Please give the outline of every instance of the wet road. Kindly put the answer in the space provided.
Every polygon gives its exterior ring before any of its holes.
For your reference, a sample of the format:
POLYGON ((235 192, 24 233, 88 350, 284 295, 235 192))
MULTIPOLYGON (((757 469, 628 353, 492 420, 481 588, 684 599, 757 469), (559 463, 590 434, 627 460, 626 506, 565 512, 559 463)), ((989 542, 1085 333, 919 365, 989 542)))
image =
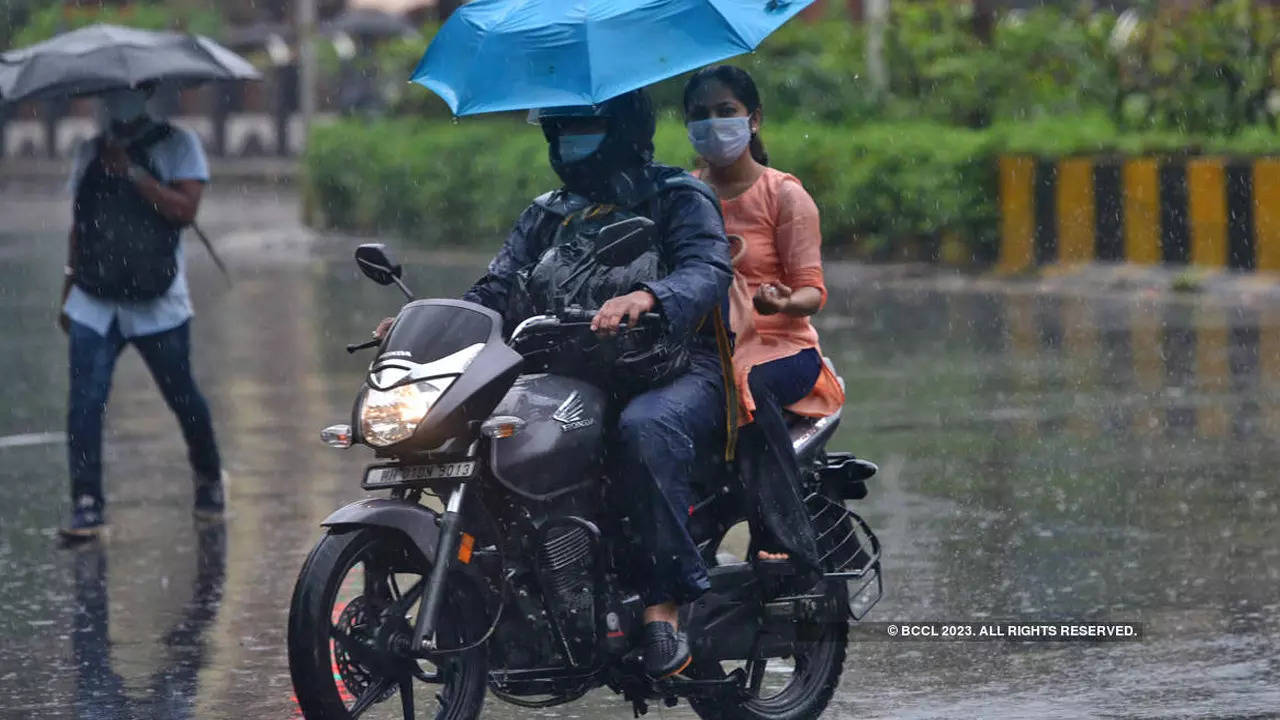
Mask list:
MULTIPOLYGON (((1108 645, 864 642, 851 647, 844 680, 827 716, 870 718, 1270 717, 1280 706, 1280 442, 1280 305, 1235 306, 1124 295, 1093 299, 867 286, 841 288, 833 275, 832 299, 822 318, 822 341, 850 384, 846 418, 834 446, 877 459, 884 470, 861 509, 885 542, 886 595, 869 620, 1126 619, 1148 624, 1143 642, 1108 645)), ((226 289, 197 245, 188 245, 198 315, 194 325, 195 367, 211 403, 229 473, 232 512, 223 529, 195 530, 189 515, 190 479, 178 429, 134 352, 121 359, 109 410, 105 460, 112 532, 97 546, 60 550, 51 534, 66 506, 65 458, 61 438, 66 387, 64 338, 52 328, 53 298, 62 260, 65 206, 7 194, 0 243, 0 507, 0 718, 289 718, 295 716, 282 636, 293 579, 327 512, 360 495, 357 476, 368 452, 327 450, 317 440, 318 428, 346 417, 364 362, 341 350, 396 308, 396 294, 356 277, 346 240, 307 242, 280 207, 293 199, 214 194, 202 215, 225 246, 237 283, 226 289)), ((423 295, 455 295, 480 271, 473 259, 408 256, 410 283, 423 295)), ((544 716, 629 717, 630 709, 606 692, 544 716)), ((486 716, 512 718, 529 715, 491 699, 486 716)), ((692 717, 683 707, 651 710, 660 717, 692 717)))

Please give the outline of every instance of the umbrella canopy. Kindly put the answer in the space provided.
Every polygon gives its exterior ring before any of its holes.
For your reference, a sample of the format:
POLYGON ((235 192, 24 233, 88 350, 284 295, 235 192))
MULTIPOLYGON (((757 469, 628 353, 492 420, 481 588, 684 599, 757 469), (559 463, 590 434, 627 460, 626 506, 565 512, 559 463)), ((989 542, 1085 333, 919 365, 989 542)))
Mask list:
POLYGON ((214 80, 258 80, 261 76, 248 61, 206 37, 170 32, 158 32, 108 25, 95 25, 66 33, 30 47, 0 54, 0 101, 15 102, 38 97, 92 93, 123 87, 135 87, 148 82, 168 81, 186 83, 214 80))
POLYGON ((428 48, 411 79, 438 93, 457 115, 540 107, 595 104, 614 96, 726 58, 753 50, 762 40, 814 0, 476 0, 454 11, 428 48))

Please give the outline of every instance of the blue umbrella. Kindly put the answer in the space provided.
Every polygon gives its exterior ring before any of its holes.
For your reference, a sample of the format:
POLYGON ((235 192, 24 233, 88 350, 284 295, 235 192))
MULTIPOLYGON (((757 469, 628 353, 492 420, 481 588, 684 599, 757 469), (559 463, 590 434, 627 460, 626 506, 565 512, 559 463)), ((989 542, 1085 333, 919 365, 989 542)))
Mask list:
POLYGON ((753 50, 762 40, 814 0, 476 0, 456 10, 438 33, 410 78, 439 94, 457 115, 543 107, 597 104, 612 97, 710 63, 753 50))

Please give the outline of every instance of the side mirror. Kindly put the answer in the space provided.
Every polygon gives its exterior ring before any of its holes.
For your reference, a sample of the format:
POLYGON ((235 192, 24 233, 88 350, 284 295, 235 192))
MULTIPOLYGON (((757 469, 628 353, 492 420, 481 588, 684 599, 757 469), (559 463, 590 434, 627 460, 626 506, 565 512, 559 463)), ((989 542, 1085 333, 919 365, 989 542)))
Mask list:
POLYGON ((615 267, 628 265, 652 247, 655 231, 655 224, 647 218, 638 216, 603 227, 596 240, 595 259, 602 265, 615 267))
POLYGON ((376 243, 358 245, 355 254, 355 260, 363 274, 380 285, 391 285, 402 275, 402 267, 391 258, 384 244, 376 243))

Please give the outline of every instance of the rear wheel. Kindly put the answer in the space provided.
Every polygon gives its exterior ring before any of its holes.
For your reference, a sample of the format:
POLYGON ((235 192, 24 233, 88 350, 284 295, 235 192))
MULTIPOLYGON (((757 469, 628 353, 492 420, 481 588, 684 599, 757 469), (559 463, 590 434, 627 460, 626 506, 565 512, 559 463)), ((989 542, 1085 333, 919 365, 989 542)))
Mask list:
MULTIPOLYGON (((830 623, 822 626, 821 634, 797 645, 796 654, 786 658, 763 658, 750 660, 741 666, 746 678, 746 699, 690 697, 690 705, 703 720, 811 720, 819 717, 830 701, 839 682, 846 654, 848 627, 845 623, 830 623)), ((728 663, 703 663, 697 669, 697 676, 708 679, 725 677, 728 663)))
MULTIPOLYGON (((410 658, 394 649, 406 645, 429 570, 400 532, 365 528, 348 532, 327 534, 314 549, 301 570, 291 603, 288 637, 291 676, 300 708, 307 719, 352 720, 356 718, 435 718, 439 720, 468 720, 479 715, 484 698, 487 671, 484 647, 440 657, 438 663, 410 658), (398 695, 398 702, 386 702, 398 695)), ((461 579, 451 576, 438 624, 437 641, 441 647, 460 647, 481 637, 486 629, 483 606, 461 579)))
MULTIPOLYGON (((802 634, 804 640, 794 644, 794 654, 784 657, 750 659, 744 663, 718 662, 696 663, 691 673, 702 679, 719 679, 738 671, 745 679, 745 697, 689 698, 690 705, 703 720, 809 720, 818 718, 830 702, 841 677, 848 643, 848 622, 834 622, 808 626, 802 634)), ((746 538, 738 538, 738 544, 743 544, 746 538)), ((826 548, 820 544, 819 552, 825 552, 826 548)))

